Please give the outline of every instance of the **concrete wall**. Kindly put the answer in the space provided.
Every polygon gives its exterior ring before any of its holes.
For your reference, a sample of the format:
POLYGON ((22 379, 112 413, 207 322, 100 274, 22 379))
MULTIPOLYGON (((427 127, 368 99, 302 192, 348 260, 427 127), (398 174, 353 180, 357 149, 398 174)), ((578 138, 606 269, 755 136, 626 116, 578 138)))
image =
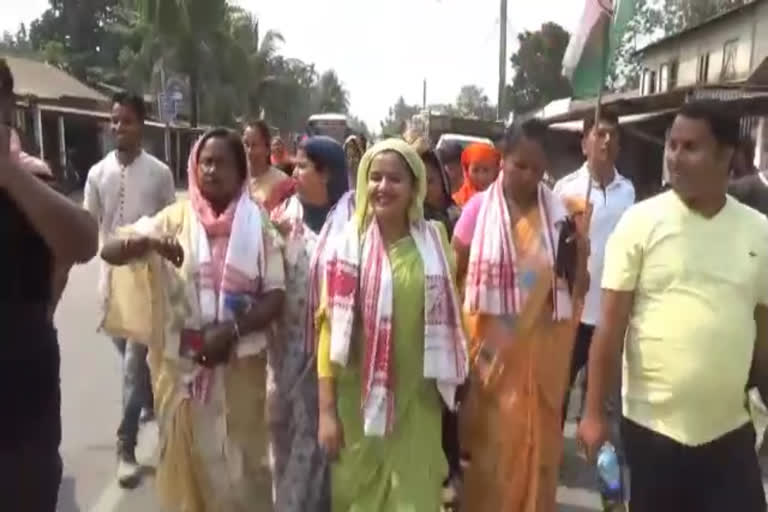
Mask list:
POLYGON ((703 55, 709 54, 709 66, 707 83, 720 83, 724 62, 724 46, 730 41, 737 41, 735 68, 736 74, 724 81, 737 81, 746 79, 754 68, 768 55, 768 2, 761 2, 753 8, 747 8, 724 19, 688 33, 649 49, 642 57, 643 68, 656 71, 658 81, 662 64, 678 61, 677 87, 697 84, 699 58, 703 55))

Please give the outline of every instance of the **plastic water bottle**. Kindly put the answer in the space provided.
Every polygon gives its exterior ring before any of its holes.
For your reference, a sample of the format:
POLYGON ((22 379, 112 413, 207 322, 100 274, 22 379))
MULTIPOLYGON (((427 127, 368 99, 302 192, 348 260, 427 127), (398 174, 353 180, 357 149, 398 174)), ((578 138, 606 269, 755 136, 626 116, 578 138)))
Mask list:
POLYGON ((601 484, 603 488, 603 494, 607 497, 620 500, 622 491, 621 467, 614 447, 610 442, 605 442, 598 453, 597 462, 597 469, 601 484))

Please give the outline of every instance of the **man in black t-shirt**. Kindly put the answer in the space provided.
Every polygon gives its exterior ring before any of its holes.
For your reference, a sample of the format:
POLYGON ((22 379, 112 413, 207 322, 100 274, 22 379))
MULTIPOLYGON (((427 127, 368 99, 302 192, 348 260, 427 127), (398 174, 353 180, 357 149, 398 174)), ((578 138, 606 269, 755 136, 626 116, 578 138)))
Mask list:
POLYGON ((87 261, 95 255, 98 244, 97 223, 85 210, 59 194, 38 177, 45 165, 38 160, 24 155, 12 139, 13 131, 10 126, 14 101, 12 74, 5 60, 0 58, 0 330, 0 401, 3 413, 0 423, 0 511, 55 512, 62 467, 58 451, 61 435, 58 341, 53 324, 53 311, 69 269, 73 264, 87 261))

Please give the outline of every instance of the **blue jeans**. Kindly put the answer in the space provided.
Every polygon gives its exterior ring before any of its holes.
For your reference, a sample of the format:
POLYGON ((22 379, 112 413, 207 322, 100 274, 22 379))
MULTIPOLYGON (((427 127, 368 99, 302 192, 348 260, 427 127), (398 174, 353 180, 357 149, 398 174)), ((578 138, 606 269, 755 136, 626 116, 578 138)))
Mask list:
POLYGON ((142 344, 119 338, 112 339, 122 358, 123 387, 122 392, 123 412, 122 417, 117 433, 119 446, 123 449, 132 450, 136 447, 139 428, 139 423, 142 409, 146 407, 152 408, 153 400, 149 370, 147 362, 147 347, 142 344))

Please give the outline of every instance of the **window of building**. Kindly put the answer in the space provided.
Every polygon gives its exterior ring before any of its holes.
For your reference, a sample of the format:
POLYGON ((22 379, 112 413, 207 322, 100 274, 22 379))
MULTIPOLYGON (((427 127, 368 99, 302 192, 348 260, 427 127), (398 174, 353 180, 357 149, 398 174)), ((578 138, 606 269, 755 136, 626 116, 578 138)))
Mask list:
POLYGON ((735 78, 737 74, 736 64, 738 45, 738 40, 731 40, 725 43, 723 51, 723 62, 721 75, 723 80, 730 80, 735 78))
POLYGON ((709 58, 711 54, 707 53, 700 56, 699 57, 697 69, 697 83, 705 83, 708 81, 709 65, 709 58))
POLYGON ((679 65, 677 60, 670 62, 669 68, 668 89, 669 90, 675 89, 677 85, 678 75, 678 71, 679 65))
POLYGON ((659 92, 665 92, 669 90, 670 65, 667 63, 661 65, 659 72, 659 86, 658 88, 659 92))
POLYGON ((656 80, 657 76, 656 71, 652 70, 646 69, 643 73, 641 84, 641 93, 644 95, 652 94, 656 92, 657 88, 656 80))

